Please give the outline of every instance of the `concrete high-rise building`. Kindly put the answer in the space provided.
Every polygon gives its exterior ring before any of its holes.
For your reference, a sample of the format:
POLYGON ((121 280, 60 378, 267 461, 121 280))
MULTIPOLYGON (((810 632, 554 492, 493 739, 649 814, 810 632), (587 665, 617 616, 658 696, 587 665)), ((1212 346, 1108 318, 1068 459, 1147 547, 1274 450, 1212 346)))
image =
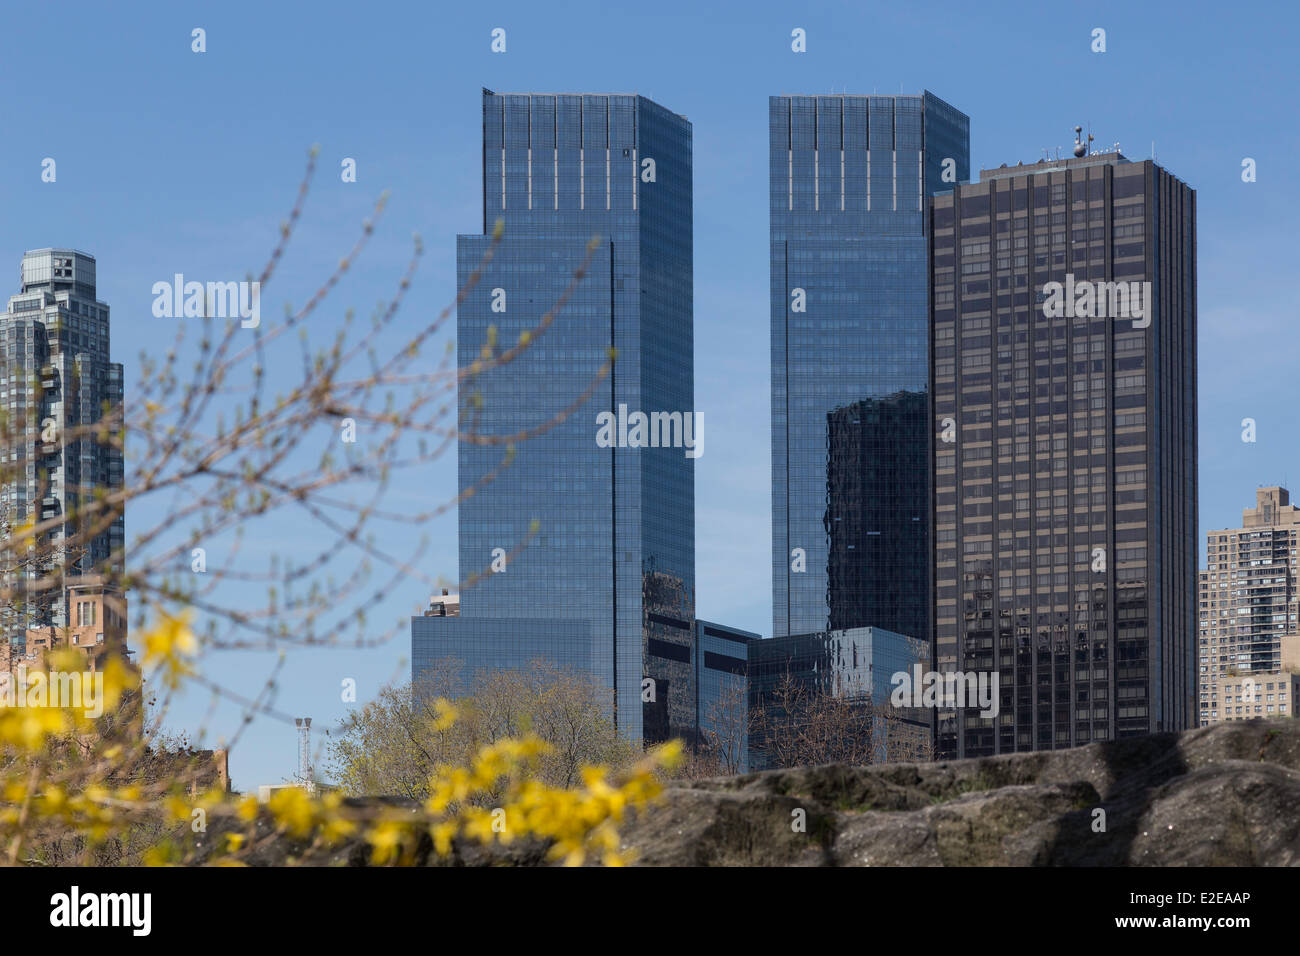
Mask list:
POLYGON ((1295 670, 1281 670, 1272 672, 1256 672, 1247 676, 1239 673, 1219 673, 1201 677, 1201 691, 1209 700, 1203 699, 1200 725, 1205 726, 1234 721, 1292 718, 1296 717, 1296 703, 1300 695, 1300 674, 1295 670))
POLYGON ((969 119, 929 92, 907 96, 773 96, 769 100, 774 637, 871 626, 927 640, 929 632, 929 406, 927 197, 969 177, 969 119))
POLYGON ((1000 683, 1000 713, 982 718, 972 707, 940 709, 936 745, 941 758, 1059 748, 1195 725, 1196 531, 1197 523, 1196 192, 1151 161, 1131 162, 1117 151, 982 171, 981 179, 932 200, 932 242, 935 666, 940 672, 997 672, 1000 683))
POLYGON ((458 283, 466 291, 456 313, 462 431, 474 435, 459 442, 460 617, 417 617, 412 624, 414 677, 442 658, 459 660, 467 670, 525 666, 536 657, 588 673, 610 690, 611 716, 622 734, 641 740, 646 718, 684 719, 695 712, 691 667, 678 668, 694 641, 694 458, 705 449, 693 402, 692 128, 687 119, 639 95, 500 94, 483 91, 483 231, 457 238, 458 283), (528 345, 509 363, 496 368, 491 361, 528 334, 528 345), (610 374, 598 380, 603 362, 616 353, 610 374), (642 691, 646 679, 657 689, 651 702, 642 691), (503 223, 502 239, 493 244, 497 222, 503 223))
POLYGON ((1244 509, 1241 528, 1210 530, 1206 536, 1206 568, 1200 572, 1199 645, 1199 723, 1203 726, 1225 720, 1294 715, 1294 692, 1289 700, 1285 699, 1292 680, 1284 671, 1296 665, 1290 650, 1300 639, 1300 594, 1297 590, 1297 536, 1300 531, 1300 508, 1290 503, 1288 489, 1277 486, 1256 489, 1256 507, 1244 509), (1256 699, 1241 699, 1250 696, 1251 681, 1258 690, 1256 699))
MULTIPOLYGON (((53 571, 66 577, 63 586, 46 589, 21 602, 21 611, 4 625, 11 644, 22 645, 28 627, 68 626, 67 586, 84 574, 121 574, 125 519, 100 511, 90 515, 81 507, 99 492, 120 488, 123 480, 122 451, 88 432, 88 427, 100 421, 108 408, 120 408, 123 400, 122 365, 110 361, 109 306, 97 298, 95 258, 71 249, 43 249, 25 253, 20 266, 20 291, 9 298, 7 310, 0 316, 0 405, 7 417, 10 460, 0 480, 0 494, 10 523, 66 519, 45 533, 41 550, 50 552, 53 571)), ((26 576, 34 578, 48 572, 33 568, 26 576)))

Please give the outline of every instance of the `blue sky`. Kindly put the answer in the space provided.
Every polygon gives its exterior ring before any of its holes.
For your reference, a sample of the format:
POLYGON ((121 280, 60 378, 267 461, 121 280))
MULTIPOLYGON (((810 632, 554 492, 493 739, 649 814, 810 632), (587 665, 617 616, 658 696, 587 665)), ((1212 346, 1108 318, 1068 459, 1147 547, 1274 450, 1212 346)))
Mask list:
MULTIPOLYGON (((225 3, 25 4, 8 9, 0 43, 0 183, 0 270, 13 269, 0 297, 16 292, 18 263, 25 249, 69 245, 97 256, 100 297, 112 306, 114 359, 126 363, 128 394, 141 350, 155 354, 178 320, 153 318, 151 285, 176 273, 237 279, 261 264, 291 203, 308 147, 321 144, 321 168, 298 236, 263 304, 264 324, 288 301, 300 304, 349 248, 376 195, 390 189, 391 205, 366 255, 313 324, 314 341, 324 342, 349 304, 363 313, 391 294, 417 231, 428 248, 404 314, 413 327, 452 298, 455 234, 480 229, 480 86, 502 91, 639 92, 688 117, 694 123, 696 396, 710 432, 706 455, 697 463, 697 606, 700 616, 770 634, 769 392, 766 108, 771 93, 934 92, 971 116, 972 169, 1036 161, 1045 147, 1069 149, 1076 122, 1135 159, 1151 156, 1199 191, 1201 529, 1237 524, 1257 485, 1300 481, 1295 409, 1300 408, 1292 330, 1296 315, 1297 101, 1297 7, 1247 3, 933 4, 609 3, 247 3, 225 3), (344 156, 358 160, 358 183, 343 184, 337 172, 344 156), (494 27, 507 30, 507 53, 489 51, 494 27), (807 30, 808 52, 791 53, 790 32, 807 30), (190 52, 194 27, 206 29, 207 53, 190 52), (1245 416, 1258 422, 1257 443, 1240 441, 1245 416), (45 156, 57 160, 57 182, 40 181, 45 156), (1257 160, 1257 182, 1240 180, 1244 157, 1257 160), (1106 53, 1089 49, 1095 27, 1106 29, 1106 53)), ((276 708, 329 726, 343 715, 339 681, 352 676, 363 700, 403 669, 409 641, 403 629, 378 649, 291 651, 277 684, 276 708)), ((294 770, 294 729, 258 717, 231 758, 237 788, 279 781, 294 770)), ((255 692, 276 664, 274 653, 223 653, 208 656, 204 673, 237 691, 255 692)), ((427 504, 455 493, 454 456, 400 482, 389 501, 427 504)), ((455 519, 429 523, 428 574, 456 574, 455 519)), ((377 629, 393 627, 425 599, 425 586, 414 583, 371 615, 377 629)), ((172 710, 172 727, 197 729, 209 708, 206 696, 191 695, 172 710)), ((208 722, 208 745, 237 731, 239 712, 222 705, 208 722)), ((130 513, 127 532, 147 526, 154 515, 130 513)), ((281 544, 250 531, 250 544, 270 550, 281 544)))

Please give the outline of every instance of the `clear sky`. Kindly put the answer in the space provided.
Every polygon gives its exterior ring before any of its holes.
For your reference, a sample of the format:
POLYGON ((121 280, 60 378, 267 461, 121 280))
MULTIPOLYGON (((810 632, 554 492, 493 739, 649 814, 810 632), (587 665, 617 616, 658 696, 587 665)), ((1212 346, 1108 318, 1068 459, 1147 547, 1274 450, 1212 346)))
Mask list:
MULTIPOLYGON (((23 250, 68 245, 97 256, 100 297, 112 306, 113 359, 125 363, 129 398, 141 350, 155 354, 178 320, 153 318, 151 286, 178 273, 235 280, 262 263, 287 212, 310 145, 321 144, 321 168, 298 236, 263 304, 264 325, 289 301, 300 304, 351 245, 376 195, 391 189, 391 205, 368 251, 312 327, 322 343, 349 304, 364 313, 392 292, 416 231, 428 249, 405 313, 413 325, 454 296, 455 234, 480 230, 480 87, 521 92, 639 92, 688 117, 694 124, 696 406, 709 429, 705 456, 697 462, 697 608, 700 616, 768 634, 771 628, 766 97, 773 94, 934 92, 971 116, 972 169, 1042 159, 1044 147, 1068 153, 1076 123, 1135 160, 1151 156, 1199 192, 1200 526, 1236 525, 1259 484, 1300 483, 1300 386, 1292 328, 1297 316, 1297 30, 1300 8, 1287 3, 772 3, 519 3, 318 2, 72 3, 10 5, 0 35, 0 271, 11 270, 0 299, 16 291, 23 250), (343 157, 357 160, 357 183, 339 181, 343 157), (506 29, 506 53, 490 52, 491 30, 506 29), (807 53, 791 52, 791 30, 807 31, 807 53), (190 51, 194 27, 206 29, 207 53, 190 51), (57 182, 40 180, 45 157, 57 160, 57 182), (1257 421, 1257 442, 1240 440, 1245 417, 1257 421), (1256 160, 1257 182, 1242 182, 1242 160, 1256 160), (1092 53, 1092 30, 1106 30, 1106 52, 1092 53)), ((403 629, 378 649, 291 652, 278 681, 276 708, 330 725, 343 715, 340 680, 353 677, 362 701, 404 668, 410 641, 403 629)), ((236 787, 278 782, 295 769, 294 728, 258 717, 231 757, 236 787)), ((204 673, 234 689, 255 693, 275 665, 274 653, 223 653, 208 656, 204 673)), ((397 485, 388 503, 427 505, 455 494, 455 456, 397 485)), ((456 575, 455 519, 450 516, 406 533, 432 535, 427 573, 456 575)), ((374 612, 376 629, 392 627, 427 597, 422 583, 374 612)), ((172 710, 170 726, 195 730, 205 719, 207 696, 192 695, 172 710)), ((236 732, 239 712, 222 705, 209 722, 208 746, 236 732)), ((127 538, 154 517, 131 512, 127 538)), ((250 527, 250 543, 273 551, 283 540, 260 540, 250 527)))

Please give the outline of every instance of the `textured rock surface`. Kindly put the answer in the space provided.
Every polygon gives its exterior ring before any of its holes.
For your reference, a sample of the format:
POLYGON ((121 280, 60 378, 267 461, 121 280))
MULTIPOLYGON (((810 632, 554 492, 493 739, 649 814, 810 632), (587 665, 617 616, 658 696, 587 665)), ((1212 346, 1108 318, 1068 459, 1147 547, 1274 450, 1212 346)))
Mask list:
MULTIPOLYGON (((1240 723, 1077 748, 943 763, 851 767, 835 765, 768 772, 671 786, 656 805, 621 828, 625 845, 642 865, 857 866, 979 865, 1048 866, 1297 865, 1300 861, 1300 720, 1240 723), (1105 832, 1094 830, 1097 809, 1105 811, 1105 832)), ((541 865, 546 848, 530 842, 501 847, 458 846, 452 860, 434 858, 426 835, 416 853, 416 863, 442 865, 541 865)), ((315 853, 282 838, 268 840, 250 863, 275 866, 291 860, 318 865, 365 865, 369 854, 359 843, 315 853)))
POLYGON ((661 803, 624 828, 624 840, 645 865, 1239 865, 1294 865, 1300 862, 1300 721, 1238 723, 1057 751, 940 763, 857 768, 832 766, 768 772, 672 788, 661 803), (803 811, 807 832, 794 832, 795 811, 803 811), (1105 811, 1105 832, 1094 830, 1097 809, 1105 811))

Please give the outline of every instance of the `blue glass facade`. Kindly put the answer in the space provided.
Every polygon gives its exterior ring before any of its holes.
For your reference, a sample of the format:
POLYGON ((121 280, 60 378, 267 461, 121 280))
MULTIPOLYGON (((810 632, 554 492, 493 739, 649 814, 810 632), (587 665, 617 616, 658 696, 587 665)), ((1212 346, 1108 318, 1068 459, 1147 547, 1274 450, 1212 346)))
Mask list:
POLYGON ((451 687, 438 687, 438 693, 461 693, 471 688, 478 673, 517 669, 537 659, 573 665, 572 648, 576 635, 586 626, 586 622, 540 618, 492 618, 474 619, 426 616, 412 618, 412 675, 416 681, 436 674, 454 681, 451 687))
POLYGON ((722 772, 748 772, 749 765, 748 648, 761 639, 758 634, 698 619, 695 623, 694 665, 696 678, 699 740, 713 747, 722 772))
MULTIPOLYGON (((751 711, 773 715, 773 708, 779 708, 779 687, 789 678, 805 686, 809 692, 860 705, 882 707, 891 700, 893 674, 910 671, 917 665, 927 665, 930 656, 927 642, 880 628, 865 627, 786 636, 752 642, 748 647, 748 700, 751 711)), ((764 769, 776 765, 765 743, 765 728, 761 720, 750 735, 749 770, 764 769)), ((886 722, 877 715, 869 722, 879 760, 889 759, 886 722)), ((925 739, 929 737, 929 717, 912 709, 896 710, 897 717, 914 725, 925 739)))
POLYGON ((695 694, 690 681, 659 674, 647 650, 650 639, 689 646, 694 608, 693 460, 682 447, 605 447, 598 443, 598 413, 693 413, 692 132, 688 120, 636 95, 502 95, 483 91, 483 234, 457 237, 458 284, 464 290, 491 248, 494 223, 504 221, 504 237, 457 309, 461 428, 473 438, 459 442, 459 575, 475 583, 462 589, 461 618, 415 619, 412 661, 441 656, 440 635, 473 628, 473 639, 446 638, 471 670, 490 659, 492 666, 522 666, 537 655, 526 633, 529 619, 564 621, 549 633, 549 656, 557 665, 587 670, 612 690, 614 722, 631 739, 643 737, 642 679, 662 680, 674 695, 695 694), (507 364, 473 366, 486 353, 499 357, 527 332, 533 337, 527 348, 507 364), (612 370, 577 409, 564 416, 595 379, 612 350, 617 351, 612 370), (539 327, 586 261, 585 273, 543 331, 539 327))
POLYGON ((892 689, 891 676, 928 660, 929 649, 926 642, 880 628, 856 628, 787 636, 757 641, 749 646, 749 683, 751 696, 757 699, 765 698, 787 673, 814 686, 819 692, 842 699, 873 699, 881 703, 889 700, 892 689))
POLYGON ((773 543, 774 637, 871 626, 928 639, 930 541, 927 197, 969 177, 969 121, 965 115, 928 92, 918 96, 783 96, 770 98, 773 543))

